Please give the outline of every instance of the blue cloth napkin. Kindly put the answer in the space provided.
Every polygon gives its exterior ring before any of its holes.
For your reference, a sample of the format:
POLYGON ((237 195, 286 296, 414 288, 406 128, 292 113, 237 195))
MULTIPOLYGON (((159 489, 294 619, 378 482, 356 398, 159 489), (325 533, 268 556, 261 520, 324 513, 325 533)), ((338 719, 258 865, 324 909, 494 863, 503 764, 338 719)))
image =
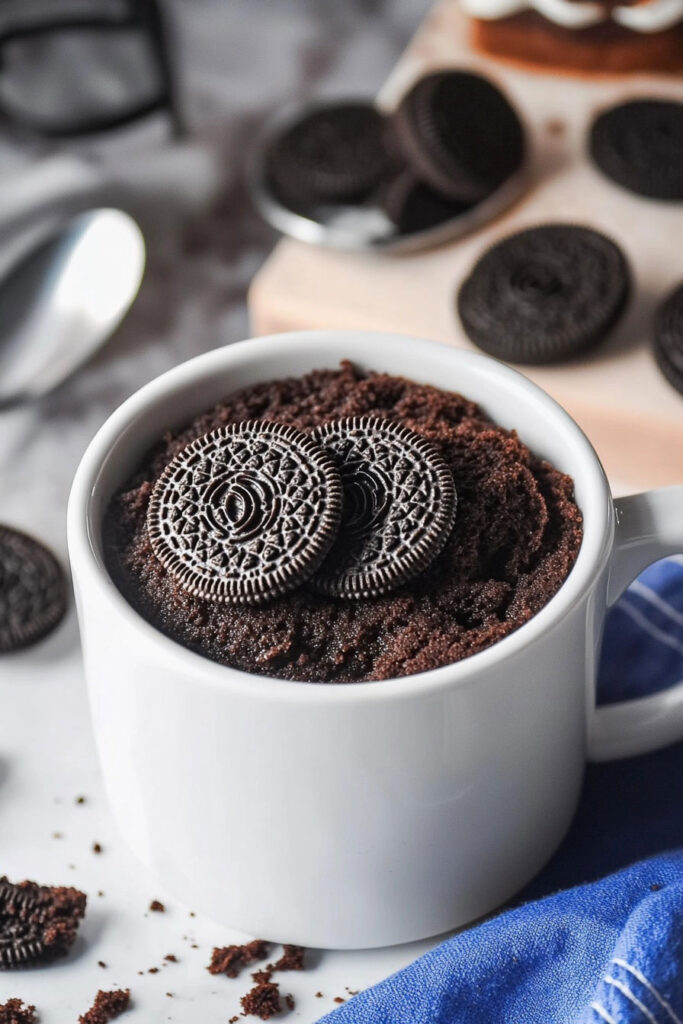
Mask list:
MULTIPOLYGON (((397 974, 361 994, 321 1020, 330 1024, 683 1024, 683 742, 656 753, 622 761, 588 766, 581 803, 568 837, 549 865, 518 898, 525 902, 447 940, 397 974)), ((606 626, 599 683, 599 701, 606 704, 660 690, 683 678, 683 557, 656 563, 638 578, 611 613, 606 626)))

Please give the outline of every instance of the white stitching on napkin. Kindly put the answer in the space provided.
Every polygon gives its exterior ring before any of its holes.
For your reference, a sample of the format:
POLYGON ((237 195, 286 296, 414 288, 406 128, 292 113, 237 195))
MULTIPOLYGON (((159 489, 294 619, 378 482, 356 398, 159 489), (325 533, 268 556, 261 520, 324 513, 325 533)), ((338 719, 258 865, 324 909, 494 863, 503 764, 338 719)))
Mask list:
POLYGON ((596 1002, 592 1002, 590 1005, 593 1010, 608 1024, 618 1024, 615 1020, 600 1004, 596 1002))
POLYGON ((671 1018, 674 1024, 683 1024, 671 1006, 658 991, 652 983, 643 975, 641 971, 629 964, 621 958, 613 958, 612 962, 630 973, 648 989, 671 1018))
POLYGON ((605 975, 604 982, 615 987, 639 1009, 651 1024, 658 1024, 657 1020, 654 1016, 635 995, 631 992, 629 988, 621 982, 610 975, 605 975))
POLYGON ((672 619, 673 621, 683 625, 683 614, 667 602, 662 599, 659 595, 646 585, 637 580, 631 584, 630 588, 650 604, 672 619))
POLYGON ((617 607, 626 613, 647 633, 652 637, 683 654, 683 644, 676 639, 654 625, 637 609, 623 598, 617 607))

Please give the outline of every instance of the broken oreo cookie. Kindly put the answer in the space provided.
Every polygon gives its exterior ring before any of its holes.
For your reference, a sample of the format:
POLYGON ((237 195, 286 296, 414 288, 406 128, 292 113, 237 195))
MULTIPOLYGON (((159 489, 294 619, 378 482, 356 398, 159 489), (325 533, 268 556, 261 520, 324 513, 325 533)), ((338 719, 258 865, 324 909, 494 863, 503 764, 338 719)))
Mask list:
POLYGON ((600 114, 592 124, 589 146, 591 157, 602 173, 621 186, 637 194, 654 199, 674 201, 683 201, 683 103, 656 99, 640 99, 621 104, 600 114))
POLYGON ((5 876, 0 881, 0 970, 42 964, 66 955, 75 941, 80 920, 84 917, 87 896, 75 888, 41 886, 29 881, 13 884, 5 876))
POLYGON ((506 98, 494 84, 485 78, 467 71, 440 71, 420 79, 404 97, 394 115, 393 122, 396 143, 415 175, 452 200, 467 203, 478 202, 490 194, 521 167, 524 157, 524 131, 518 116, 506 98))
POLYGON ((683 395, 683 283, 671 293, 661 305, 656 313, 654 352, 657 363, 663 376, 683 395))
POLYGON ((311 437, 290 426, 270 421, 248 421, 216 429, 188 445, 171 461, 155 485, 147 515, 148 532, 155 555, 183 589, 194 595, 218 602, 257 604, 293 589, 314 573, 334 540, 341 516, 342 502, 341 482, 331 457, 311 437))
POLYGON ((46 547, 28 535, 11 527, 0 525, 0 653, 8 653, 38 642, 57 626, 65 614, 67 603, 66 579, 60 564, 46 547))
POLYGON ((282 203, 295 210, 306 210, 322 205, 363 203, 391 171, 394 162, 386 143, 387 121, 373 105, 357 102, 348 103, 321 107, 306 115, 284 130, 271 145, 267 154, 267 170, 273 192, 282 203))
POLYGON ((456 508, 456 490, 451 472, 434 446, 422 436, 391 420, 374 417, 350 417, 315 428, 312 436, 331 454, 341 476, 344 493, 344 505, 338 537, 311 583, 314 588, 330 596, 353 599, 376 597, 394 589, 425 570, 442 549, 452 529, 456 508))
POLYGON ((508 237, 484 253, 460 288, 457 303, 462 324, 469 338, 484 351, 500 359, 518 363, 541 364, 564 360, 594 345, 604 338, 620 317, 629 295, 629 271, 624 255, 614 242, 594 230, 574 225, 553 224, 529 229, 508 237))

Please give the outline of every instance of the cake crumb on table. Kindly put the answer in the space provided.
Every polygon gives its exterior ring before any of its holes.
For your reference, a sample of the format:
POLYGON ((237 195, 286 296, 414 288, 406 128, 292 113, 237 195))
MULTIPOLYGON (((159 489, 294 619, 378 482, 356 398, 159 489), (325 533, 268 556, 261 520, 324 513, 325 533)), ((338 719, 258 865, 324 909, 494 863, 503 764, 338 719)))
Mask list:
POLYGON ((258 1017, 262 1020, 268 1020, 281 1012, 279 988, 278 983, 266 982, 258 984, 239 1000, 245 1015, 258 1017))
POLYGON ((35 1010, 35 1006, 31 1005, 24 1005, 20 999, 13 998, 0 1005, 0 1024, 35 1024, 38 1020, 35 1010))
POLYGON ((46 963, 67 955, 76 938, 80 922, 85 914, 87 899, 86 894, 74 888, 58 886, 43 886, 31 881, 12 883, 3 875, 0 882, 0 968, 9 969, 46 963))
POLYGON ((152 900, 149 906, 149 910, 153 912, 157 912, 161 913, 165 912, 165 905, 156 899, 152 900))
POLYGON ((108 1024, 130 1008, 130 990, 126 989, 105 992, 101 990, 97 992, 93 1006, 83 1015, 79 1017, 79 1024, 108 1024))
POLYGON ((268 955, 269 945, 263 940, 257 939, 242 945, 232 945, 225 947, 216 947, 213 951, 211 961, 207 969, 211 975, 225 974, 228 978, 236 978, 242 967, 254 962, 265 959, 268 955))
POLYGON ((305 970, 304 958, 306 951, 305 947, 289 944, 283 944, 283 953, 279 960, 273 964, 269 966, 271 970, 276 971, 305 970))

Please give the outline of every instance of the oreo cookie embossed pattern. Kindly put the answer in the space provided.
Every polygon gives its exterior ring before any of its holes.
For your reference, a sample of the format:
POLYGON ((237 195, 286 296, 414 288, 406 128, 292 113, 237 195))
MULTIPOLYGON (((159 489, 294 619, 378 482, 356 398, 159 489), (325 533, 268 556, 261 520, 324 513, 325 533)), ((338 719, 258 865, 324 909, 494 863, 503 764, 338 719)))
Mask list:
POLYGON ((356 417, 330 423, 315 430, 312 436, 330 452, 340 473, 344 492, 344 509, 340 533, 311 585, 323 593, 342 598, 362 598, 377 597, 423 572, 443 547, 453 525, 456 505, 456 494, 452 473, 432 444, 404 426, 380 418, 356 417))
POLYGON ((295 588, 315 571, 330 546, 340 521, 342 497, 338 475, 329 456, 311 438, 290 426, 269 422, 249 422, 220 428, 196 440, 176 456, 157 483, 149 505, 148 520, 149 534, 156 556, 190 594, 221 602, 258 603, 295 588))

